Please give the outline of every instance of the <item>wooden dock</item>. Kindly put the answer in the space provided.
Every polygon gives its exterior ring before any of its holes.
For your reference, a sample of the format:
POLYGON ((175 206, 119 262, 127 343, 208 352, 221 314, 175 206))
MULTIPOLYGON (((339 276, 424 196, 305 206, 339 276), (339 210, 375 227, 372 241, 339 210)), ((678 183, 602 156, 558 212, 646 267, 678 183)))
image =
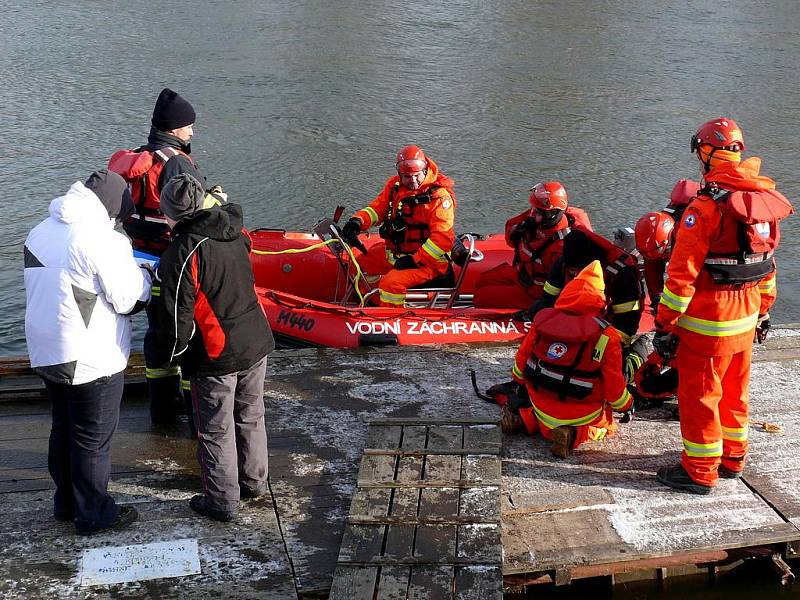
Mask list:
MULTIPOLYGON (((368 349, 355 351, 309 350, 280 351, 271 356, 266 394, 273 498, 246 503, 237 524, 215 524, 191 514, 185 501, 200 488, 191 439, 174 431, 153 431, 143 400, 126 399, 119 430, 115 438, 112 492, 141 509, 142 519, 128 531, 87 539, 74 538, 68 526, 50 520, 52 486, 46 468, 49 417, 47 403, 34 399, 0 402, 0 504, 5 512, 0 528, 0 597, 84 597, 76 575, 82 548, 194 537, 200 541, 202 574, 91 590, 123 596, 179 597, 221 594, 234 598, 325 597, 331 590, 371 422, 400 418, 428 422, 473 419, 496 422, 500 409, 473 396, 467 370, 474 368, 483 387, 507 379, 514 348, 506 346, 368 349)), ((680 445, 678 425, 666 410, 643 411, 613 439, 590 444, 565 462, 552 457, 544 441, 523 436, 505 436, 501 452, 500 507, 503 575, 506 587, 549 582, 561 585, 586 577, 664 576, 697 565, 712 565, 751 555, 793 557, 800 546, 800 397, 800 327, 776 329, 765 347, 755 349, 751 401, 753 421, 778 424, 783 433, 770 433, 751 426, 751 452, 744 479, 723 481, 709 497, 672 492, 654 481, 657 467, 677 461, 680 445)))

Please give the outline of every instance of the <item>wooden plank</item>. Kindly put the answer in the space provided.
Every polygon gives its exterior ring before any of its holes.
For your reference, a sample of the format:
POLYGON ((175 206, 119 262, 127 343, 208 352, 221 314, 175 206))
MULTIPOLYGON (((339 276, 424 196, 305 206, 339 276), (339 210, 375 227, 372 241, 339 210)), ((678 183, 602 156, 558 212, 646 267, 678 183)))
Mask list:
POLYGON ((463 448, 463 439, 464 433, 462 425, 437 425, 429 427, 428 434, 428 448, 437 449, 459 449, 463 448))
POLYGON ((378 571, 378 567, 365 567, 345 565, 339 565, 336 570, 330 592, 329 598, 332 600, 372 600, 376 584, 378 571))
POLYGON ((503 580, 502 571, 499 566, 465 566, 455 568, 455 600, 503 600, 503 580))
POLYGON ((411 567, 396 566, 388 567, 381 567, 377 595, 377 600, 406 600, 407 596, 411 571, 411 567))
POLYGON ((484 481, 501 481, 501 462, 497 456, 468 455, 463 458, 462 465, 462 478, 467 480, 484 481))
POLYGON ((348 524, 367 525, 411 525, 434 524, 443 524, 460 525, 482 523, 499 524, 501 519, 482 516, 459 515, 451 516, 427 515, 416 517, 412 516, 390 517, 392 516, 385 517, 366 515, 351 514, 348 518, 348 524))
POLYGON ((452 525, 421 525, 416 528, 416 539, 415 539, 413 556, 432 562, 443 561, 451 561, 455 559, 456 541, 456 535, 457 527, 452 525))
POLYGON ((467 425, 494 425, 498 422, 496 418, 484 417, 470 417, 448 418, 449 417, 437 418, 433 417, 427 418, 411 418, 397 417, 393 418, 388 417, 384 418, 370 420, 370 424, 377 425, 432 425, 446 425, 450 426, 467 425))
POLYGON ((426 457, 425 464, 423 481, 440 481, 444 482, 461 480, 461 456, 455 455, 432 455, 426 457))
POLYGON ((403 427, 398 425, 391 426, 389 425, 383 426, 371 424, 368 430, 365 444, 366 448, 399 448, 403 427))
POLYGON ((500 566, 502 554, 501 529, 498 524, 478 523, 458 526, 458 532, 457 557, 472 560, 477 563, 495 563, 500 566))
POLYGON ((412 568, 411 573, 408 591, 408 600, 451 600, 453 595, 453 582, 454 570, 452 566, 418 566, 412 568))
POLYGON ((381 554, 386 526, 378 525, 351 525, 346 528, 343 536, 339 553, 339 562, 368 562, 381 554))
POLYGON ((403 450, 411 451, 416 450, 422 450, 426 447, 427 441, 427 425, 404 425, 403 430, 402 442, 401 446, 403 450))
POLYGON ((477 480, 444 480, 432 479, 428 480, 403 482, 394 480, 367 480, 358 482, 359 486, 365 488, 391 488, 406 489, 421 488, 444 487, 462 488, 485 487, 497 487, 501 484, 500 480, 481 481, 477 480))
POLYGON ((363 451, 363 454, 368 455, 408 456, 446 455, 456 455, 460 456, 467 455, 492 455, 496 454, 495 448, 488 447, 474 447, 459 449, 440 449, 428 448, 415 450, 397 449, 384 449, 368 448, 363 451))
POLYGON ((374 560, 379 560, 381 556, 393 559, 405 559, 413 556, 414 541, 416 533, 416 527, 412 524, 401 524, 399 525, 390 525, 388 528, 385 547, 382 554, 378 553, 371 558, 374 560))
POLYGON ((354 493, 350 509, 351 515, 359 515, 362 520, 381 518, 386 518, 389 513, 389 509, 392 496, 392 489, 371 489, 357 488, 354 493))
POLYGON ((499 454, 502 443, 502 433, 498 424, 493 425, 475 425, 464 427, 464 448, 486 448, 493 449, 495 454, 499 454))
POLYGON ((381 455, 365 455, 362 459, 358 474, 358 481, 360 486, 362 481, 393 481, 395 474, 395 469, 397 458, 393 456, 381 455))

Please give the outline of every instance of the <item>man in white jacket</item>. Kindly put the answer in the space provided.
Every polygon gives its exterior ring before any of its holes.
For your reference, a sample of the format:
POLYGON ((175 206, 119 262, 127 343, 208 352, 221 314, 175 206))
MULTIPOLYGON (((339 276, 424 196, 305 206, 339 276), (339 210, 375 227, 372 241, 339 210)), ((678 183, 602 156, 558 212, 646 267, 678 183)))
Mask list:
POLYGON ((114 225, 130 215, 133 208, 127 184, 117 173, 102 170, 94 172, 85 183, 77 182, 62 196, 50 202, 49 217, 29 232, 24 249, 24 275, 27 299, 25 324, 27 344, 32 367, 43 378, 52 406, 53 423, 49 443, 48 467, 55 484, 54 517, 60 521, 74 521, 78 533, 85 534, 127 526, 138 518, 134 508, 118 506, 107 490, 111 467, 110 442, 118 423, 124 371, 129 356, 131 332, 130 315, 144 307, 150 296, 151 277, 134 260, 130 243, 124 235, 114 230, 114 225))

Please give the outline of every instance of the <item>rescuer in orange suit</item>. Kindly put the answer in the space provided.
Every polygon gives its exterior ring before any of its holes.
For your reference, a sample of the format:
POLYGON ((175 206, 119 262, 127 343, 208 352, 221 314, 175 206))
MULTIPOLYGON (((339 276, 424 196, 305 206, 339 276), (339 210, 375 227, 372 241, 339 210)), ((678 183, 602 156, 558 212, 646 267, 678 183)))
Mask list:
POLYGON ((640 218, 635 225, 635 240, 637 249, 642 256, 644 263, 644 278, 650 300, 651 309, 655 312, 660 301, 664 280, 664 275, 674 242, 675 234, 675 224, 680 222, 685 209, 694 198, 701 187, 699 183, 686 179, 681 179, 674 187, 671 193, 669 204, 661 211, 648 213, 640 218))
POLYGON ((779 221, 793 212, 790 202, 775 189, 775 181, 759 174, 761 159, 754 157, 741 161, 741 153, 745 148, 741 130, 733 120, 719 117, 702 125, 690 142, 700 161, 704 185, 684 213, 677 233, 657 314, 654 347, 665 360, 673 358, 678 371, 678 392, 683 450, 680 464, 658 470, 657 479, 670 487, 699 494, 709 494, 719 477, 740 478, 747 453, 748 421, 748 396, 752 342, 765 340, 769 326, 769 310, 776 298, 776 268, 773 254, 779 242, 779 221))
MULTIPOLYGON (((517 407, 519 417, 528 433, 532 435, 538 430, 544 438, 553 441, 552 454, 564 458, 583 442, 602 439, 615 433, 617 427, 611 411, 625 412, 631 408, 632 402, 622 370, 622 345, 618 330, 600 317, 606 307, 605 285, 602 265, 596 259, 565 285, 554 306, 538 312, 516 356, 512 374, 515 381, 526 387, 530 400, 517 407)), ((509 403, 503 406, 503 422, 515 420, 507 417, 516 409, 509 403)))
POLYGON ((356 241, 359 233, 379 224, 379 234, 386 243, 373 245, 368 252, 357 259, 369 283, 378 285, 378 304, 382 306, 404 306, 406 289, 429 281, 446 273, 449 265, 449 253, 454 241, 454 219, 456 206, 453 180, 441 173, 436 163, 424 154, 418 146, 410 145, 401 149, 396 156, 397 175, 389 178, 381 192, 368 206, 354 214, 342 228, 343 240, 351 242, 356 241))
POLYGON ((507 221, 505 227, 505 241, 514 251, 513 264, 503 263, 484 273, 477 281, 473 299, 474 306, 488 308, 509 308, 526 309, 541 296, 548 275, 555 261, 562 254, 563 240, 575 223, 591 229, 591 224, 585 211, 568 205, 567 191, 559 181, 549 181, 536 184, 530 191, 530 208, 507 221))

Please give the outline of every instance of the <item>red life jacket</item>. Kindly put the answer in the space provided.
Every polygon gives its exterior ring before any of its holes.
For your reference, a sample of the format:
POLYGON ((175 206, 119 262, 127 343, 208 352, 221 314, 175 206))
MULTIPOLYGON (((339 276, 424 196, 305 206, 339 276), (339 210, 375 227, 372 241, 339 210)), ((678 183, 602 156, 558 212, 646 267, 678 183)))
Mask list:
MULTIPOLYGON (((388 206, 388 217, 379 229, 379 235, 387 242, 387 248, 396 254, 413 254, 429 239, 431 231, 423 207, 443 197, 442 191, 449 193, 450 198, 455 204, 455 195, 451 185, 442 185, 446 183, 453 183, 447 177, 440 174, 436 181, 427 187, 423 192, 397 200, 397 194, 399 187, 399 182, 391 189, 388 206)), ((449 252, 450 248, 444 249, 449 252)))
MULTIPOLYGON (((546 281, 555 260, 561 253, 562 240, 571 231, 573 226, 579 225, 591 231, 591 224, 587 213, 580 208, 568 206, 562 219, 556 226, 548 230, 528 232, 524 232, 514 245, 515 253, 513 265, 517 271, 520 284, 526 288, 533 286, 543 287, 546 281)), ((520 215, 508 221, 506 225, 506 236, 508 241, 512 227, 520 226, 530 212, 526 211, 520 215)))
POLYGON ((703 266, 713 277, 714 282, 723 285, 735 285, 761 280, 775 269, 773 254, 780 240, 779 221, 792 213, 792 206, 778 190, 732 191, 719 188, 716 184, 711 183, 701 190, 701 194, 715 200, 722 214, 719 233, 711 244, 703 266))
POLYGON ((532 355, 526 360, 525 377, 536 390, 541 388, 558 396, 561 401, 603 402, 602 388, 599 384, 604 346, 601 342, 602 333, 610 324, 597 317, 570 314, 553 308, 540 310, 533 319, 536 335, 532 355))
POLYGON ((673 234, 679 223, 686 208, 696 196, 701 188, 701 184, 692 180, 685 179, 681 179, 675 185, 671 193, 669 203, 662 212, 669 214, 675 220, 675 227, 673 234))
POLYGON ((108 169, 121 175, 131 186, 131 195, 136 211, 122 226, 131 239, 135 248, 160 254, 169 242, 169 232, 164 215, 160 210, 158 183, 160 174, 169 158, 183 153, 191 162, 191 157, 178 149, 167 146, 155 151, 141 150, 121 150, 114 153, 108 162, 108 169))

